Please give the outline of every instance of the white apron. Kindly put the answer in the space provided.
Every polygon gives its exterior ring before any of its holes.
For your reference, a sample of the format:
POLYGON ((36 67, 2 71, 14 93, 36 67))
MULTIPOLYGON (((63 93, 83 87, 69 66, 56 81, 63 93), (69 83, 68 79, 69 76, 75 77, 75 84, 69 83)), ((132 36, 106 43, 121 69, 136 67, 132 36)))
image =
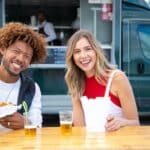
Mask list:
POLYGON ((122 116, 122 109, 118 106, 113 103, 110 98, 109 95, 110 88, 112 80, 114 75, 117 70, 113 71, 108 81, 108 82, 105 93, 104 97, 96 97, 96 99, 89 99, 85 96, 83 96, 80 98, 84 113, 86 126, 87 130, 89 131, 104 132, 105 130, 106 117, 110 114, 113 114, 117 116, 122 116))

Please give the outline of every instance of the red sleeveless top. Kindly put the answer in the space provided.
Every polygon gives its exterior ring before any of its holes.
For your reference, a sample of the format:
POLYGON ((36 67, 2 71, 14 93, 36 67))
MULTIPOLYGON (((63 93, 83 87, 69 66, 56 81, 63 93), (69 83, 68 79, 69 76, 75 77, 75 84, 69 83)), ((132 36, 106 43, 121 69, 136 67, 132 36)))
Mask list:
MULTIPOLYGON (((95 77, 89 77, 91 78, 86 78, 85 83, 85 90, 83 96, 87 96, 89 98, 104 97, 106 89, 106 86, 100 84, 96 81, 95 77)), ((119 99, 114 95, 110 92, 109 93, 110 98, 114 104, 120 107, 121 107, 121 104, 119 99)))

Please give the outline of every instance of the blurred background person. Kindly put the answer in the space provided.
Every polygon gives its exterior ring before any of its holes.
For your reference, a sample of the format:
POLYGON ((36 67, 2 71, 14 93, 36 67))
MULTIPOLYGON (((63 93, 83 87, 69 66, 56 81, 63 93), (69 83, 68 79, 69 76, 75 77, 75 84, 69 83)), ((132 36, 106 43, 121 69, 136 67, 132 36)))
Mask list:
POLYGON ((56 41, 55 40, 57 39, 54 27, 52 23, 47 21, 46 19, 46 15, 45 15, 44 11, 41 10, 37 12, 38 26, 38 32, 42 34, 46 37, 46 41, 47 41, 49 45, 56 45, 56 41))
POLYGON ((77 8, 77 14, 76 19, 72 22, 72 26, 73 32, 74 32, 80 29, 80 8, 77 8))

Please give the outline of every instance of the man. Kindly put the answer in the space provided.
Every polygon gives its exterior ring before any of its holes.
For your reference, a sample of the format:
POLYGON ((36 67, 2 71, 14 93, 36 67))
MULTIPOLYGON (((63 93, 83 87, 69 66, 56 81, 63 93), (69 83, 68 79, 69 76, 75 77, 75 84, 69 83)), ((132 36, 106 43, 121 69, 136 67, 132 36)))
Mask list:
POLYGON ((42 34, 46 37, 46 41, 47 41, 49 45, 53 45, 55 43, 53 43, 56 39, 56 35, 53 24, 49 22, 47 22, 46 17, 43 11, 39 11, 37 14, 38 21, 39 23, 38 28, 38 32, 42 34))
MULTIPOLYGON (((41 126, 42 122, 41 107, 41 93, 38 84, 34 82, 31 78, 25 76, 22 72, 27 69, 30 64, 33 63, 43 62, 47 56, 46 49, 46 44, 45 40, 39 33, 35 32, 28 26, 21 23, 11 23, 7 24, 0 29, 0 54, 1 58, 0 73, 0 102, 8 102, 17 105, 21 105, 23 100, 27 102, 30 121, 37 126, 41 126)), ((23 108, 10 115, 6 116, 0 118, 0 130, 11 129, 20 129, 24 127, 24 120, 23 116, 24 110, 23 108)))

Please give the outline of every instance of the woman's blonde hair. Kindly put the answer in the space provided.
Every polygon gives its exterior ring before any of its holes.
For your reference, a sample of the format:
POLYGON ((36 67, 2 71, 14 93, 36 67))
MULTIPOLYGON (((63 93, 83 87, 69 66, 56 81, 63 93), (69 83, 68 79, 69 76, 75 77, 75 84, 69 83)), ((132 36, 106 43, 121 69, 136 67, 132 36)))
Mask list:
POLYGON ((86 38, 90 44, 91 46, 95 51, 96 55, 95 74, 96 75, 94 75, 97 81, 100 82, 106 83, 106 82, 108 78, 108 71, 114 69, 114 66, 110 64, 106 58, 104 53, 101 47, 99 42, 97 42, 93 35, 88 31, 86 30, 81 29, 74 33, 68 42, 68 46, 66 54, 66 60, 67 70, 65 75, 65 79, 69 90, 69 92, 73 97, 75 96, 79 97, 83 94, 85 86, 85 74, 75 63, 73 57, 74 48, 75 48, 77 42, 82 38, 86 38))

